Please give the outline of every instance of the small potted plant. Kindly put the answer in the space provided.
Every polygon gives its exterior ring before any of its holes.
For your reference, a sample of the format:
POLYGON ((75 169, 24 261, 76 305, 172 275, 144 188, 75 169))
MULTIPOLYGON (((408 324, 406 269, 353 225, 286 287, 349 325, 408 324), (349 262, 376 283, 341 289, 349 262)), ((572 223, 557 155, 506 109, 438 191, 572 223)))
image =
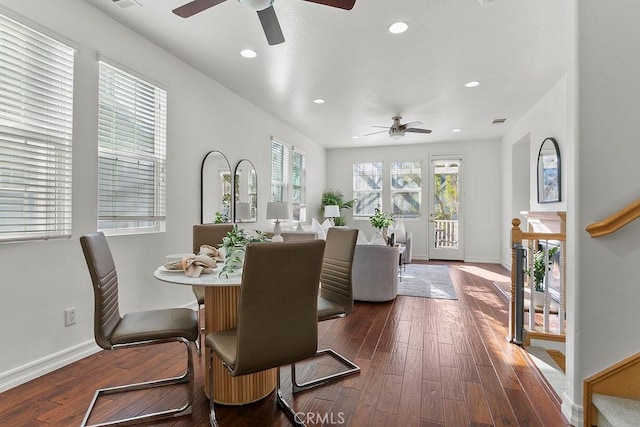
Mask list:
POLYGON ((372 226, 377 229, 382 231, 382 235, 386 243, 388 237, 388 227, 394 224, 395 221, 390 213, 384 211, 377 207, 374 212, 374 215, 370 219, 372 226))
POLYGON ((266 235, 262 232, 258 230, 255 230, 255 236, 249 236, 245 230, 240 228, 236 225, 234 225, 231 231, 224 237, 220 247, 224 249, 225 257, 224 264, 219 274, 220 277, 225 277, 239 269, 242 268, 246 246, 249 242, 261 242, 266 241, 266 235))
MULTIPOLYGON (((547 264, 545 267, 545 251, 541 250, 535 251, 533 257, 533 278, 534 284, 532 292, 532 297, 534 301, 534 305, 542 306, 544 303, 544 297, 545 285, 544 283, 546 275, 546 271, 550 269, 552 256, 559 250, 559 247, 555 246, 548 250, 547 260, 547 264)), ((526 275, 531 275, 531 269, 524 270, 526 275)))

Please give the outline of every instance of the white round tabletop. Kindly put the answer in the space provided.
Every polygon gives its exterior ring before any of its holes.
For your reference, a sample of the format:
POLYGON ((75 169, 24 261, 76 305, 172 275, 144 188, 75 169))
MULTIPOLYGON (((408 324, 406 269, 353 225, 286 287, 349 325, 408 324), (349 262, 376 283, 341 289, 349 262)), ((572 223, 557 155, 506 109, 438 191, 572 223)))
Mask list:
POLYGON ((242 278, 242 270, 238 270, 234 273, 230 274, 228 278, 223 278, 219 277, 219 271, 215 271, 211 273, 202 274, 198 277, 190 277, 180 270, 167 270, 161 267, 160 267, 154 271, 154 277, 162 281, 175 284, 187 285, 191 286, 196 285, 213 287, 220 286, 240 286, 242 278))

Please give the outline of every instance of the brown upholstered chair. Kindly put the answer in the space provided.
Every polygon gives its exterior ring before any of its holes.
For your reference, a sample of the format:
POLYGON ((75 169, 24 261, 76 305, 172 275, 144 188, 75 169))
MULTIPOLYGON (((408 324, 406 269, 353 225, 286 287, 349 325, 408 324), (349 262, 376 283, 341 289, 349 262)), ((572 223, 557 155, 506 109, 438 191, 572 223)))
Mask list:
POLYGON ((94 313, 94 334, 96 343, 105 350, 110 350, 170 342, 183 342, 187 349, 187 367, 184 375, 178 377, 155 380, 139 383, 104 388, 97 390, 82 422, 82 426, 86 426, 94 406, 100 396, 174 384, 188 383, 189 393, 187 402, 181 407, 93 425, 95 426, 128 424, 190 414, 194 396, 194 387, 193 383, 194 371, 191 344, 198 338, 199 328, 196 315, 193 310, 185 308, 174 308, 126 313, 124 317, 120 315, 118 301, 118 279, 113 258, 106 239, 102 232, 81 236, 80 241, 93 284, 95 308, 94 313))
MULTIPOLYGON (((322 239, 303 242, 277 243, 251 243, 247 245, 243 273, 236 328, 208 334, 205 341, 207 347, 211 348, 210 365, 214 362, 213 353, 217 354, 232 376, 239 376, 278 367, 276 397, 277 404, 296 425, 304 425, 284 398, 280 389, 280 366, 287 365, 314 355, 317 349, 317 295, 325 243, 322 239)), ((218 425, 215 418, 213 388, 211 386, 210 405, 210 421, 213 426, 218 425)), ((213 369, 209 368, 210 385, 213 384, 213 369)))
MULTIPOLYGON (((320 292, 317 300, 318 312, 318 321, 322 321, 347 316, 353 309, 352 269, 358 230, 354 229, 332 228, 328 229, 321 277, 320 292)), ((360 368, 350 360, 329 348, 317 351, 316 356, 328 355, 342 363, 347 369, 336 373, 302 383, 297 382, 295 372, 295 365, 292 365, 292 379, 294 392, 305 390, 360 372, 360 368)))
MULTIPOLYGON (((197 224, 193 226, 193 235, 192 239, 193 253, 198 254, 201 245, 209 245, 214 247, 218 247, 227 233, 233 229, 233 223, 212 224, 197 224)), ((198 315, 198 324, 201 325, 201 331, 205 330, 201 323, 200 314, 205 302, 205 290, 204 286, 192 286, 192 290, 197 299, 198 307, 197 313, 198 315)), ((198 355, 201 355, 201 338, 198 338, 196 345, 198 355)))
POLYGON ((285 231, 281 232, 284 242, 315 240, 317 237, 315 232, 306 232, 290 231, 288 232, 285 231))

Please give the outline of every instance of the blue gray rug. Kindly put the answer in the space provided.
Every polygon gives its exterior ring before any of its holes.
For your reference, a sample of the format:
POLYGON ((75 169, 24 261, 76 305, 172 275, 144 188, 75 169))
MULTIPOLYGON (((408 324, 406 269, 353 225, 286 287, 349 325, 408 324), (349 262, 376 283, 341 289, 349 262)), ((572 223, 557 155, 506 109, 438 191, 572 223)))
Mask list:
POLYGON ((449 274, 449 267, 445 265, 413 264, 407 264, 402 278, 398 283, 398 295, 432 298, 449 299, 457 299, 457 295, 449 274))

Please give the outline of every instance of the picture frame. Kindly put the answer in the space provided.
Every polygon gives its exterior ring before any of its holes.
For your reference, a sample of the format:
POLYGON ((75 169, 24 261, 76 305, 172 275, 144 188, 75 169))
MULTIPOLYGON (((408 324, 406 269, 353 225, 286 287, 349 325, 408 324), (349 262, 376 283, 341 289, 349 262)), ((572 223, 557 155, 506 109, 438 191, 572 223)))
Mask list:
POLYGON ((548 137, 542 143, 539 150, 537 169, 537 183, 538 203, 552 203, 561 201, 561 161, 559 147, 557 142, 554 138, 548 137))

